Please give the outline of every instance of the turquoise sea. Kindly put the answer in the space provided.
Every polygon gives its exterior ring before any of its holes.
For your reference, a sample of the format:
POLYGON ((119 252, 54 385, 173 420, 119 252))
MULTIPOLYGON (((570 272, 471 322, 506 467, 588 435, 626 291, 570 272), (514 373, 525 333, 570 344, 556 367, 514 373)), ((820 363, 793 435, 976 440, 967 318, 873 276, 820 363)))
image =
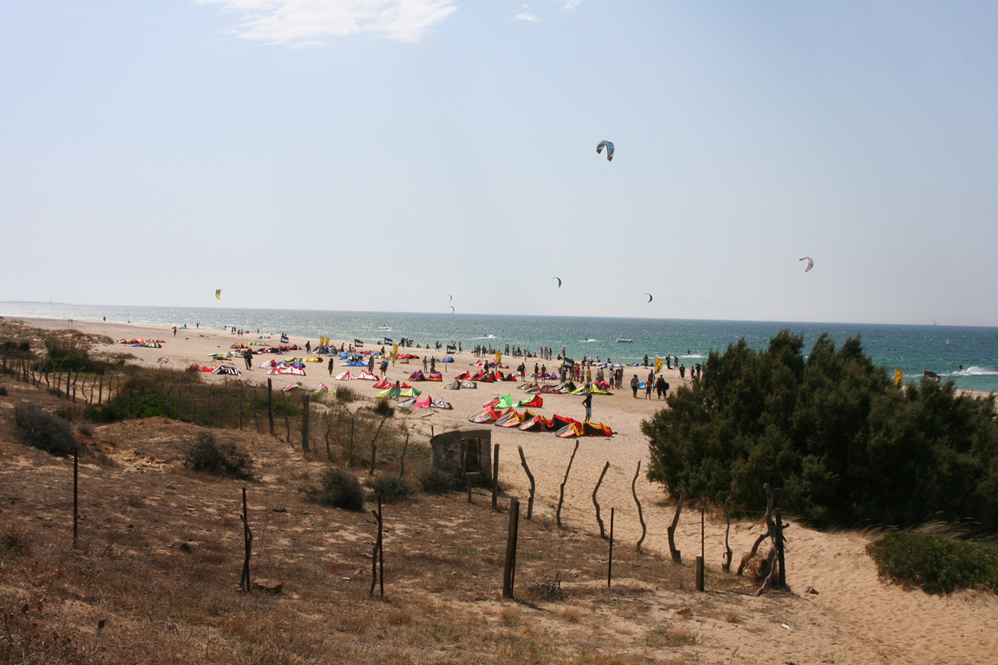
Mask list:
POLYGON ((170 326, 196 325, 216 329, 234 326, 267 334, 287 333, 316 339, 321 335, 343 342, 356 338, 372 344, 385 337, 413 339, 418 344, 460 342, 466 351, 481 343, 503 348, 508 344, 535 351, 545 345, 559 352, 564 347, 571 358, 591 356, 623 363, 639 362, 646 353, 650 357, 678 356, 687 367, 703 360, 710 350, 722 350, 742 337, 751 345, 762 349, 773 335, 786 328, 805 335, 805 352, 824 331, 840 346, 848 337, 860 335, 865 350, 879 364, 904 371, 906 381, 920 377, 924 370, 932 371, 966 389, 998 392, 998 328, 898 325, 606 318, 594 317, 545 317, 501 315, 344 312, 297 310, 102 306, 27 303, 0 303, 0 316, 98 320, 170 326), (629 343, 617 343, 618 338, 634 340, 629 343))

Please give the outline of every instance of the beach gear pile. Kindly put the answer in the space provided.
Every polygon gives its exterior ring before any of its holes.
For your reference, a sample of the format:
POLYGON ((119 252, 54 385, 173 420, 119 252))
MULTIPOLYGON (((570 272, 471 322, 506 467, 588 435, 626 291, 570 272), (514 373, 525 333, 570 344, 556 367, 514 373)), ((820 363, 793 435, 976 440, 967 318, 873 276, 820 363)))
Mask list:
POLYGON ((520 431, 535 432, 551 431, 560 438, 572 438, 584 436, 610 437, 614 433, 610 427, 601 423, 593 423, 587 420, 582 422, 574 419, 556 414, 549 418, 541 415, 535 414, 528 408, 521 413, 515 410, 519 407, 530 407, 539 408, 543 405, 542 398, 535 395, 531 400, 522 400, 514 402, 510 394, 494 399, 484 404, 482 411, 469 417, 469 421, 478 424, 492 423, 496 426, 507 428, 517 427, 520 431))
POLYGON ((129 340, 123 339, 118 340, 118 343, 134 347, 159 348, 166 342, 163 340, 146 340, 133 338, 129 340))

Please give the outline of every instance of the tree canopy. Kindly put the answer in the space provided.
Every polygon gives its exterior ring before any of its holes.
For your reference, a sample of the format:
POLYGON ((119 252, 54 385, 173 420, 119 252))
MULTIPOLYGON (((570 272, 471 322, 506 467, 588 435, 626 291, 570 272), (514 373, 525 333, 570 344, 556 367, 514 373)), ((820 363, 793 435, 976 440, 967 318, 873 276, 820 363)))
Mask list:
POLYGON ((998 528, 998 437, 994 398, 957 393, 953 383, 925 379, 897 388, 885 367, 877 366, 862 350, 860 338, 850 338, 838 349, 826 333, 817 340, 806 360, 803 354, 803 336, 783 330, 763 352, 752 349, 742 339, 722 353, 711 352, 703 367, 702 379, 669 395, 666 408, 641 425, 649 440, 651 459, 648 478, 663 483, 672 496, 685 489, 691 497, 723 502, 735 477, 739 482, 732 504, 743 509, 758 509, 762 485, 768 481, 777 492, 778 505, 817 526, 875 524, 910 526, 932 519, 974 519, 989 531, 998 528))

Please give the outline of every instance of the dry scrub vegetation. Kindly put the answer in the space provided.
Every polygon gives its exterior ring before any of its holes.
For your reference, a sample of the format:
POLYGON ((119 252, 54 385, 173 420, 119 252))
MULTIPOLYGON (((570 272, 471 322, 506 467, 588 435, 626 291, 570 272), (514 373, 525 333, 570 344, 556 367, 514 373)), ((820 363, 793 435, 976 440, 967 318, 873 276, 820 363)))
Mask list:
MULTIPOLYGON (((158 416, 94 426, 74 423, 76 440, 81 445, 79 550, 72 549, 72 461, 20 443, 13 413, 19 403, 49 412, 67 407, 66 399, 1 376, 7 394, 0 397, 0 608, 0 665, 28 663, 386 663, 601 663, 605 664, 698 662, 710 630, 734 629, 743 621, 745 597, 732 593, 693 594, 693 569, 634 551, 633 544, 618 543, 614 555, 614 586, 607 589, 607 542, 579 531, 558 529, 548 520, 521 521, 515 601, 500 599, 508 515, 490 510, 490 496, 478 488, 472 505, 463 493, 413 494, 384 506, 385 598, 369 595, 375 529, 369 488, 364 512, 341 510, 309 499, 331 463, 367 482, 371 439, 380 421, 365 405, 325 399, 315 413, 331 415, 328 460, 324 418, 313 415, 311 456, 247 422, 246 431, 213 429, 158 416), (238 451, 253 462, 248 481, 194 470, 189 454, 210 437, 223 451, 238 451), (282 583, 281 594, 238 591, 243 552, 241 488, 247 487, 250 525, 254 534, 251 576, 282 583), (345 429, 354 413, 353 467, 345 429)), ((426 441, 407 440, 404 421, 389 418, 379 436, 376 479, 399 476, 402 448, 407 445, 405 478, 414 484, 429 468, 426 441)), ((784 607, 788 599, 778 594, 762 601, 784 607)))

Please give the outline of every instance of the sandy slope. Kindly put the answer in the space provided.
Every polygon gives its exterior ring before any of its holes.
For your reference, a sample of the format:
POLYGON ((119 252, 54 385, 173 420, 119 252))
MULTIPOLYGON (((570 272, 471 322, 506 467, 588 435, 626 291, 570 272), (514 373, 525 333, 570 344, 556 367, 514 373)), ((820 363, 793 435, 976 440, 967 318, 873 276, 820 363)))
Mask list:
MULTIPOLYGON (((760 631, 737 625, 711 634, 702 658, 707 662, 950 663, 998 663, 998 604, 992 596, 964 592, 941 598, 882 584, 864 550, 869 538, 856 532, 823 533, 793 525, 786 531, 788 580, 796 595, 785 603, 746 597, 746 612, 762 613, 775 629, 760 631), (808 585, 819 591, 818 596, 803 593, 808 585)), ((594 398, 594 420, 610 425, 616 433, 611 439, 582 438, 567 485, 562 520, 572 526, 597 531, 591 493, 605 461, 611 464, 598 496, 607 521, 610 507, 616 508, 616 539, 631 546, 641 534, 631 489, 637 463, 647 466, 647 442, 640 431, 640 423, 662 405, 658 401, 634 400, 627 388, 615 395, 594 398)), ((500 477, 511 492, 526 497, 527 480, 515 449, 521 445, 537 482, 536 514, 553 516, 561 483, 575 441, 495 427, 492 441, 501 445, 500 477)), ((169 328, 76 321, 75 328, 116 338, 144 337, 167 340, 161 349, 112 347, 110 351, 131 353, 145 364, 182 368, 194 363, 211 364, 209 354, 252 339, 219 331, 197 330, 180 331, 175 339, 169 328)), ((455 355, 455 364, 437 364, 446 382, 415 384, 426 394, 445 398, 454 405, 454 411, 418 410, 406 416, 412 429, 426 433, 468 426, 467 416, 478 412, 485 401, 510 391, 517 400, 525 395, 514 383, 480 384, 478 390, 444 391, 448 377, 465 370, 474 359, 468 352, 455 355)), ((649 529, 644 549, 668 554, 666 530, 674 511, 660 487, 647 482, 642 471, 636 485, 649 529)), ((687 508, 682 515, 676 543, 688 564, 699 551, 700 514, 687 508)), ((712 578, 719 580, 725 525, 707 519, 705 551, 710 588, 712 578)), ((545 395, 542 415, 563 414, 581 420, 584 413, 580 396, 545 395)), ((308 377, 273 376, 275 389, 295 380, 310 388, 322 382, 334 387, 323 363, 307 366, 308 377)), ((760 525, 745 520, 731 529, 735 564, 755 538, 760 525)), ((421 363, 390 368, 388 378, 405 380, 421 363)), ((64 320, 30 319, 25 322, 42 328, 65 328, 64 320)), ((251 382, 265 382, 266 371, 256 368, 242 375, 251 382)), ((349 386, 363 394, 374 393, 369 382, 352 381, 349 386)), ((680 383, 677 372, 666 372, 673 389, 680 383)), ((764 509, 764 496, 760 488, 760 510, 764 509)), ((292 343, 305 344, 304 338, 292 338, 292 343)))

